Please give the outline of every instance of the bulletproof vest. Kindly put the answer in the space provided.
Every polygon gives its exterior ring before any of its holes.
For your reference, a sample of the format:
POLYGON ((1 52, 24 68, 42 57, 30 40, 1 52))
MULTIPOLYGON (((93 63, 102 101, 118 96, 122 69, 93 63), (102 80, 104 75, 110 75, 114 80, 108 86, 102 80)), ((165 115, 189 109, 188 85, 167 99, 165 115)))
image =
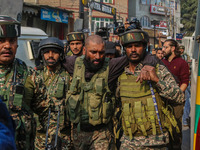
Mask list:
POLYGON ((155 88, 152 89, 154 94, 153 96, 148 82, 147 81, 143 81, 143 83, 138 82, 136 83, 137 76, 129 75, 124 72, 119 78, 120 90, 120 94, 122 105, 122 125, 125 136, 126 135, 130 137, 131 140, 133 136, 142 136, 157 135, 162 133, 168 131, 172 134, 172 127, 176 128, 177 132, 180 132, 173 114, 172 113, 161 98, 157 92, 155 88), (162 130, 162 132, 160 128, 159 123, 161 124, 162 130), (156 100, 156 104, 153 100, 154 97, 156 100), (156 110, 155 105, 157 105, 157 109, 156 110))
MULTIPOLYGON (((47 103, 48 101, 48 108, 51 108, 52 117, 54 118, 51 118, 55 120, 57 119, 58 111, 60 111, 60 116, 59 120, 60 124, 59 124, 61 129, 64 125, 64 108, 63 108, 65 104, 64 105, 64 100, 66 97, 66 93, 69 87, 69 80, 70 76, 69 75, 64 69, 65 68, 59 68, 61 69, 57 71, 59 72, 52 78, 46 81, 45 82, 44 72, 48 70, 42 70, 38 71, 39 73, 40 74, 36 77, 40 80, 42 80, 43 84, 45 84, 46 88, 46 92, 44 94, 44 98, 45 96, 47 103), (50 84, 47 84, 48 81, 51 80, 50 84)), ((43 122, 47 120, 48 119, 44 120, 43 119, 48 117, 48 113, 45 113, 46 116, 39 116, 39 118, 43 118, 42 121, 43 122)), ((46 132, 46 128, 43 128, 45 132, 46 132)))
POLYGON ((12 66, 11 71, 6 77, 6 81, 4 85, 1 89, 0 91, 0 95, 5 104, 6 104, 10 114, 15 122, 16 127, 15 138, 17 149, 29 149, 33 148, 33 140, 32 140, 34 136, 33 134, 34 126, 34 120, 32 115, 34 115, 30 112, 30 108, 23 102, 24 94, 25 87, 24 86, 25 83, 28 75, 28 70, 26 64, 22 61, 18 59, 15 59, 12 66), (31 133, 32 137, 30 135, 31 133))
POLYGON ((70 84, 70 89, 68 92, 67 99, 67 103, 70 119, 73 123, 88 124, 90 124, 94 126, 97 125, 102 124, 106 124, 110 121, 113 114, 115 100, 114 102, 113 96, 108 87, 108 76, 109 70, 108 63, 109 59, 105 59, 103 66, 92 78, 89 82, 85 82, 85 66, 83 62, 85 56, 84 55, 80 57, 77 57, 75 64, 75 68, 71 85, 70 84))
POLYGON ((1 89, 0 93, 1 97, 6 104, 9 110, 14 111, 18 111, 22 109, 22 102, 24 94, 24 86, 27 76, 28 70, 27 72, 27 67, 25 64, 25 63, 18 59, 15 59, 13 64, 14 64, 12 68, 10 73, 6 76, 6 80, 5 84, 1 89))

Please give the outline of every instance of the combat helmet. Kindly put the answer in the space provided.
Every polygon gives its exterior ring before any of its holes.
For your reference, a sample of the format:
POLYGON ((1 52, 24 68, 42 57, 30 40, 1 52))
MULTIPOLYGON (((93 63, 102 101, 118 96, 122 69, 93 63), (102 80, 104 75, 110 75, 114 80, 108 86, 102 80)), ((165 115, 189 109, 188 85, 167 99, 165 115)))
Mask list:
POLYGON ((20 22, 19 22, 13 18, 8 16, 2 15, 0 15, 0 36, 1 38, 10 37, 19 37, 21 32, 20 26, 21 28, 20 22))
POLYGON ((149 41, 149 37, 148 33, 142 30, 136 29, 132 29, 134 30, 130 30, 125 32, 121 34, 120 33, 120 38, 122 46, 125 46, 130 43, 137 42, 144 42, 142 43, 147 44, 149 41))
POLYGON ((59 51, 60 53, 60 57, 63 57, 64 55, 64 45, 62 41, 55 37, 50 37, 46 39, 43 39, 39 44, 38 55, 38 59, 42 59, 42 50, 46 49, 47 48, 53 48, 59 51))
POLYGON ((72 32, 68 34, 67 34, 66 38, 68 42, 75 41, 83 41, 83 43, 85 39, 84 34, 83 32, 72 32))
POLYGON ((180 49, 185 49, 185 46, 184 45, 180 45, 179 48, 180 49))

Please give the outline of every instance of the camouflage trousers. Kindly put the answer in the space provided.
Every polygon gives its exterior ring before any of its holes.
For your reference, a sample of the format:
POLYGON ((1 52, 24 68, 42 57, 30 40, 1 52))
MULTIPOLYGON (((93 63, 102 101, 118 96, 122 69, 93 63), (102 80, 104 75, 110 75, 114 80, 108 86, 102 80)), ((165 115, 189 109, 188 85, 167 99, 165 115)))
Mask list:
POLYGON ((109 128, 102 128, 98 130, 90 131, 77 131, 77 128, 73 129, 73 141, 74 149, 77 150, 114 150, 115 148, 114 137, 112 133, 107 129, 109 128))
MULTIPOLYGON (((71 150, 71 141, 70 136, 64 135, 59 135, 57 141, 57 145, 56 150, 71 150)), ((45 150, 46 146, 45 148, 46 134, 44 133, 38 133, 37 131, 36 135, 35 144, 35 150, 45 150)), ((48 143, 46 144, 53 146, 54 146, 55 142, 55 135, 50 135, 49 139, 48 137, 48 143)))
POLYGON ((146 136, 133 137, 132 141, 131 139, 130 141, 129 137, 123 134, 120 141, 121 141, 121 143, 120 150, 167 150, 168 148, 169 139, 169 135, 168 133, 164 133, 164 135, 157 135, 155 136, 153 135, 145 137, 146 136), (165 137, 165 140, 163 140, 163 137, 165 137))

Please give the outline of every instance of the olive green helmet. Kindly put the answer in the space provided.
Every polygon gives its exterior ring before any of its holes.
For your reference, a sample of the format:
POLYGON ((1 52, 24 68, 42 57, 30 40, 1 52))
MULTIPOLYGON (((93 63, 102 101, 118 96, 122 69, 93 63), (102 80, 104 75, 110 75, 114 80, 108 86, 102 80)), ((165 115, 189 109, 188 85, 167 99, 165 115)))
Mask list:
POLYGON ((130 43, 137 42, 142 42, 146 44, 149 42, 149 37, 148 33, 142 30, 136 29, 132 29, 134 30, 130 30, 121 34, 120 33, 120 38, 122 46, 125 46, 130 43))
POLYGON ((75 41, 84 41, 84 33, 80 32, 72 32, 68 34, 66 38, 68 42, 75 41))
POLYGON ((180 49, 185 49, 185 46, 184 45, 180 45, 179 48, 180 49))
POLYGON ((21 30, 20 29, 20 23, 13 18, 12 17, 0 15, 0 36, 1 38, 10 37, 19 37, 20 35, 21 30))

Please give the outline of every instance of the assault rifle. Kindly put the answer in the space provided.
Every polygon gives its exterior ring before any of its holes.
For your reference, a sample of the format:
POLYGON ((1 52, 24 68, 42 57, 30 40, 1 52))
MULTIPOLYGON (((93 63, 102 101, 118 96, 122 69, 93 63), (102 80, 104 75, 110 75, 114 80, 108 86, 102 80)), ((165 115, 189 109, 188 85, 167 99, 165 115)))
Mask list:
POLYGON ((56 150, 57 149, 57 145, 58 133, 59 125, 60 111, 60 107, 59 109, 57 119, 57 123, 56 132, 54 146, 52 143, 48 144, 47 145, 48 141, 48 132, 50 120, 51 114, 51 108, 49 108, 48 121, 46 133, 45 149, 46 150, 56 150))

